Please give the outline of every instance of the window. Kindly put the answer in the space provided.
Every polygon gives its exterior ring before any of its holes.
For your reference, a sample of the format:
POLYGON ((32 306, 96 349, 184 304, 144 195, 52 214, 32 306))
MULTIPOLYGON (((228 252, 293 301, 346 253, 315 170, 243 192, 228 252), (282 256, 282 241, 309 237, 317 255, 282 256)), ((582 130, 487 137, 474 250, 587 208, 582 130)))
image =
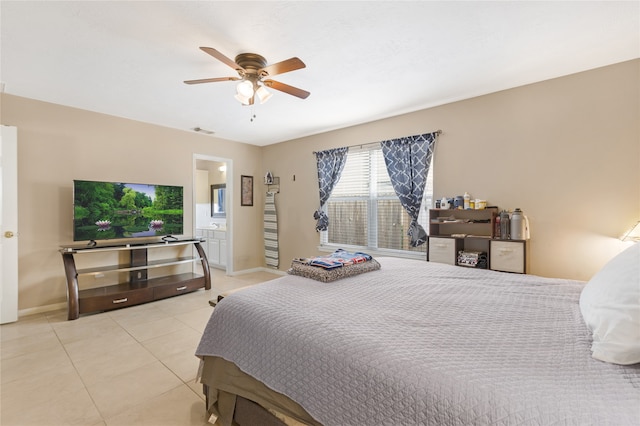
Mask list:
MULTIPOLYGON (((349 150, 343 172, 325 207, 329 220, 329 229, 322 233, 321 241, 323 245, 328 245, 361 250, 395 252, 399 255, 403 252, 426 253, 426 244, 416 247, 411 247, 407 233, 411 219, 400 203, 392 187, 386 168, 381 148, 377 146, 371 149, 349 150)), ((432 204, 433 191, 432 168, 430 168, 418 222, 427 230, 428 210, 432 204)))

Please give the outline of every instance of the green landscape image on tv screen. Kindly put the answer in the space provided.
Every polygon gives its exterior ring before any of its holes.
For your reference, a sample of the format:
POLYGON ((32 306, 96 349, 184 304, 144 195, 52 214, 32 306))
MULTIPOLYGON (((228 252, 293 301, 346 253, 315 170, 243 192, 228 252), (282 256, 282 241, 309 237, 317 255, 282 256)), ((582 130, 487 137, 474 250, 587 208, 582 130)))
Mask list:
POLYGON ((178 235, 183 234, 183 186, 178 186, 106 182, 74 180, 74 241, 81 241, 178 235))

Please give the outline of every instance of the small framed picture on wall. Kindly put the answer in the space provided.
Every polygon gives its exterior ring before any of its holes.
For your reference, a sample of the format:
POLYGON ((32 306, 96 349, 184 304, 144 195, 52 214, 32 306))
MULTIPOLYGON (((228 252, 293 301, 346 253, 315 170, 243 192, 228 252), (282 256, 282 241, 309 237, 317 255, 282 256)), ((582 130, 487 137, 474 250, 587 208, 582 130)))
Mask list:
POLYGON ((253 206, 253 176, 241 175, 241 206, 253 206))

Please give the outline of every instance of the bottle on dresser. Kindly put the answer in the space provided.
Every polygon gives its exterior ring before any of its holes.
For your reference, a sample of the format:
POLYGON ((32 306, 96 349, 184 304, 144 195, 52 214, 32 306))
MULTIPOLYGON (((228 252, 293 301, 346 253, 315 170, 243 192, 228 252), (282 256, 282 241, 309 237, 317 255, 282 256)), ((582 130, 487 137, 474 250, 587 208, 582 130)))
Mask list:
POLYGON ((526 216, 525 216, 520 208, 516 208, 513 212, 511 216, 510 238, 514 240, 521 240, 528 239, 528 221, 526 216))
POLYGON ((511 229, 509 211, 503 210, 500 214, 499 218, 500 222, 500 234, 499 238, 504 240, 512 238, 510 236, 511 229))

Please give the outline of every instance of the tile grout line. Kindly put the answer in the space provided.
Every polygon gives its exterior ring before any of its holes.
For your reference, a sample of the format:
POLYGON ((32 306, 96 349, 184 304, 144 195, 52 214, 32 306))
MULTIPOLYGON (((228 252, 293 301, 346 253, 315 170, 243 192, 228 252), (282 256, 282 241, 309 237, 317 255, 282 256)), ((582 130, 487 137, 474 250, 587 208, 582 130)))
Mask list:
POLYGON ((103 413, 99 408, 84 379, 82 375, 78 370, 76 366, 67 349, 67 346, 62 341, 56 329, 48 316, 45 315, 45 317, 57 339, 61 345, 69 361, 77 375, 83 386, 86 393, 90 399, 92 404, 96 411, 99 415, 101 420, 106 424, 106 420, 103 413))

